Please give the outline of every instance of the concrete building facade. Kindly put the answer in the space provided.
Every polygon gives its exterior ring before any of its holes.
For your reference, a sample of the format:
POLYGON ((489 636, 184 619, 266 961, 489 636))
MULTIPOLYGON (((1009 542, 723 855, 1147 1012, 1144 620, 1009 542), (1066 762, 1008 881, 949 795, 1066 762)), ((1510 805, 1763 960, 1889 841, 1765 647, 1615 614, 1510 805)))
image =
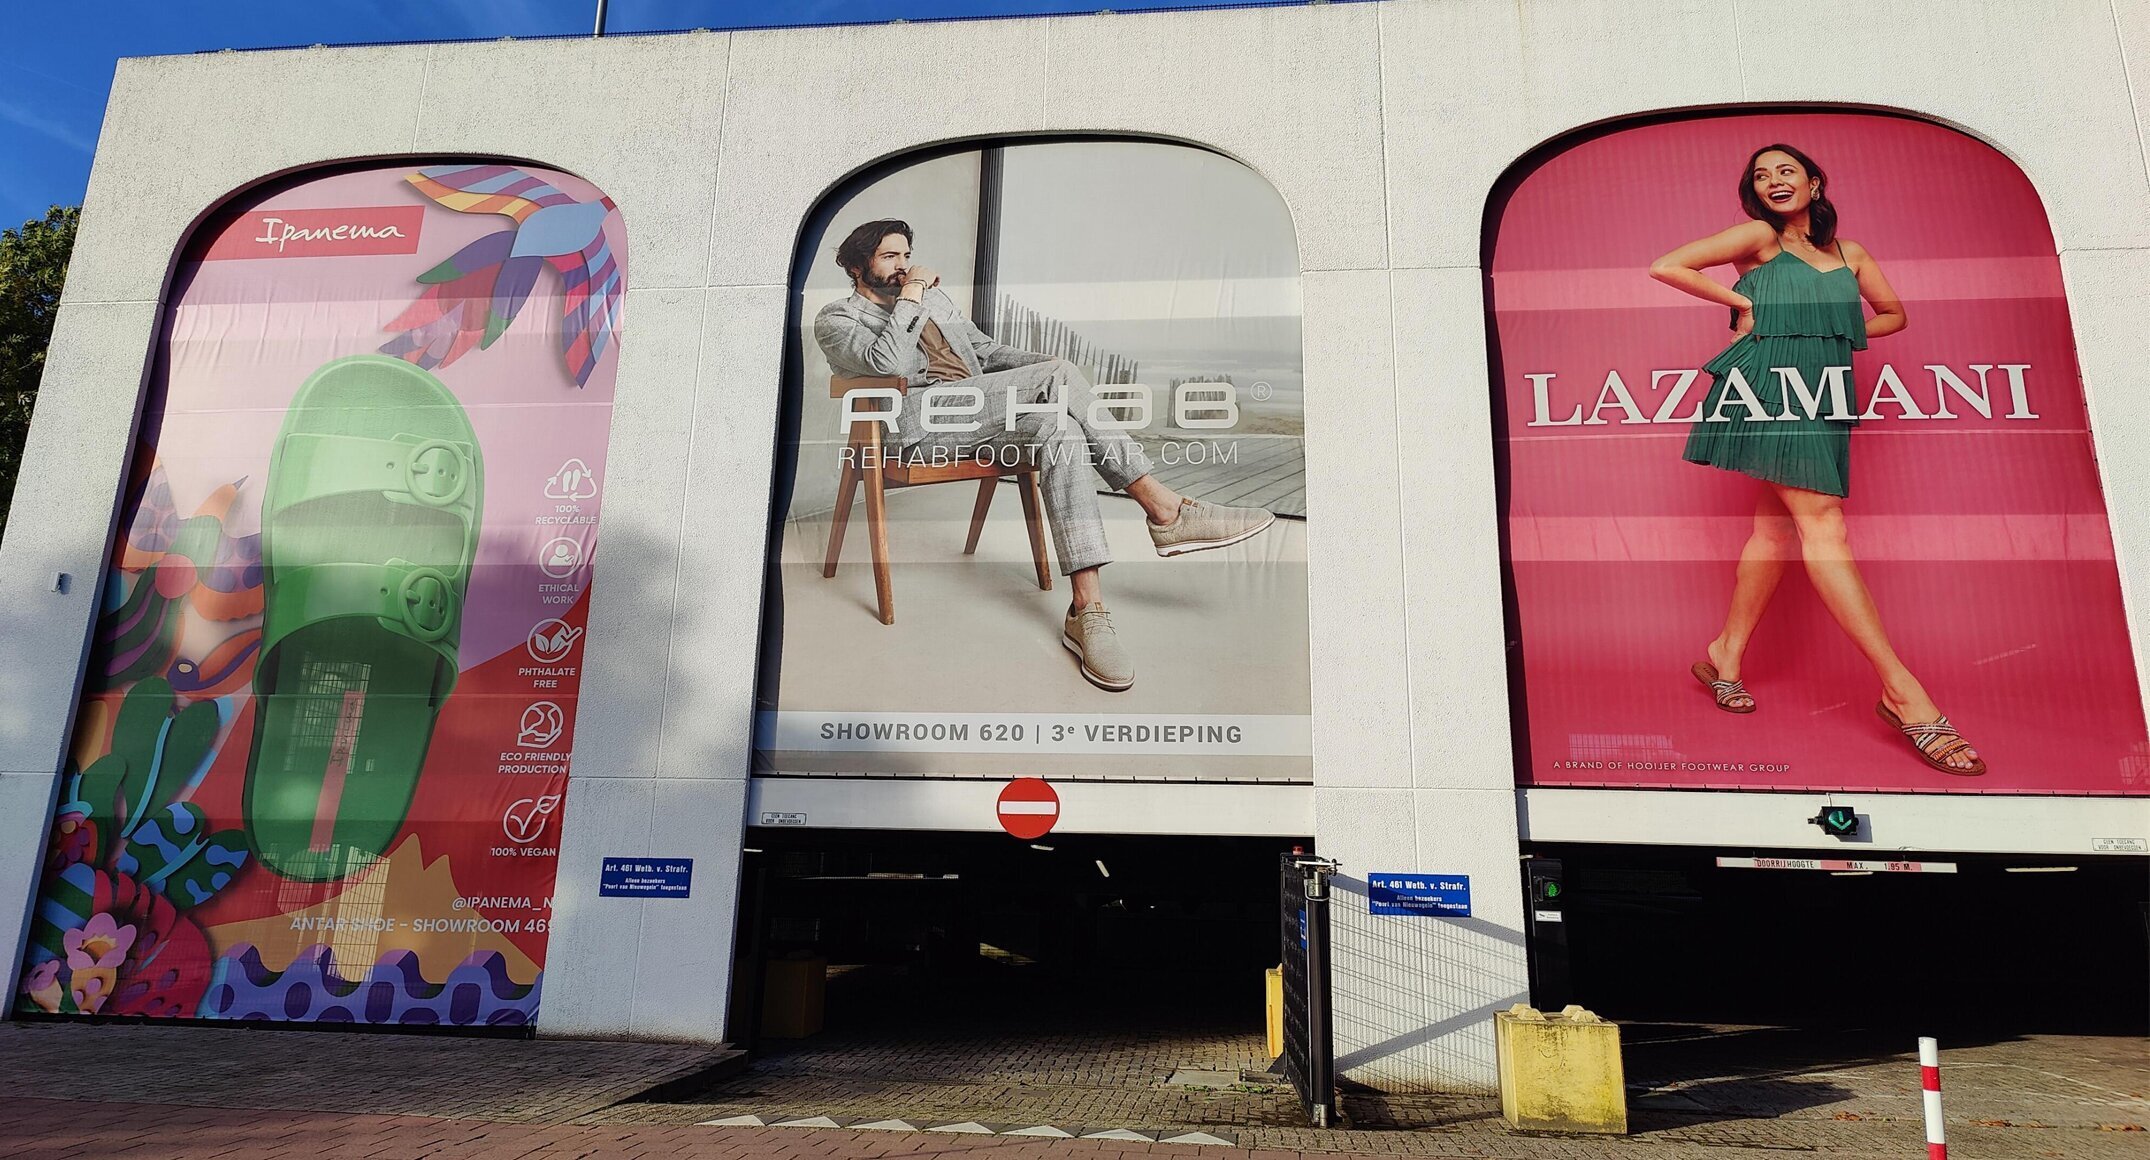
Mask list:
MULTIPOLYGON (((1296 222, 1304 305, 1308 478, 1314 770, 1312 785, 1068 784, 1068 825, 1107 833, 1311 835, 1346 875, 1420 868, 1477 878, 1475 916, 1337 952, 1352 979, 1392 978, 1337 997, 1343 1072, 1381 1087, 1487 1087, 1493 1080, 1490 1016, 1527 996, 1518 846, 1527 840, 1799 849, 1816 844, 1806 819, 1831 796, 1516 788, 1488 387, 1485 248, 1488 201, 1510 167, 1554 138, 1623 119, 1700 108, 1811 106, 1899 111, 1963 130, 2011 157, 2041 193, 2059 251, 2131 624, 2150 585, 2150 386, 2138 339, 2150 292, 2150 9, 2069 2, 1809 3, 1795 17, 1746 0, 1508 3, 1498 0, 1391 0, 1307 7, 559 40, 218 53, 121 62, 0 563, 6 663, 0 666, 0 899, 31 900, 174 256, 216 206, 267 179, 355 159, 521 159, 585 177, 619 204, 633 252, 607 480, 608 575, 634 575, 633 593, 679 593, 682 573, 699 577, 700 599, 628 597, 630 585, 596 585, 539 1034, 722 1041, 741 845, 762 812, 809 812, 819 826, 991 830, 994 783, 754 779, 749 759, 780 379, 795 247, 808 213, 846 178, 885 160, 944 143, 1086 133, 1189 143, 1238 159, 1276 187, 1296 222), (634 854, 695 857, 698 889, 684 902, 599 897, 599 858, 634 854), (889 61, 915 62, 924 81, 890 81, 889 61)), ((2101 837, 2150 834, 2150 801, 2125 799, 1862 795, 1859 806, 1891 817, 1890 850, 2074 853, 2101 837)), ((27 913, 0 925, 0 962, 17 966, 27 913)))

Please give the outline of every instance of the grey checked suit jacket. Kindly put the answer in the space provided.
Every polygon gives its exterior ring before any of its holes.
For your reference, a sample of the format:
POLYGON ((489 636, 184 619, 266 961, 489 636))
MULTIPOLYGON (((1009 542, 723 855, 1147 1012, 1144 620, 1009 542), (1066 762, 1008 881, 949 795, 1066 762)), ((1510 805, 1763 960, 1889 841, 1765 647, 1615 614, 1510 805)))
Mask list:
POLYGON ((845 377, 899 376, 911 387, 928 384, 926 359, 919 340, 925 322, 931 319, 973 376, 1049 361, 1049 356, 998 343, 964 317, 947 295, 935 288, 926 290, 919 304, 898 298, 891 310, 856 292, 821 309, 815 319, 815 337, 835 374, 845 377))

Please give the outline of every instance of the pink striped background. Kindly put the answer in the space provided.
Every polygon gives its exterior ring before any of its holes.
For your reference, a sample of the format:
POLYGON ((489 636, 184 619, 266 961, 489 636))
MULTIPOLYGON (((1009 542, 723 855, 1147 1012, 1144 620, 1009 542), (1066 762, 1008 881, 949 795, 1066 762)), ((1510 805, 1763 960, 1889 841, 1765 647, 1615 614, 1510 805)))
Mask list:
MULTIPOLYGON (((1555 157, 1520 182, 1499 220, 1490 280, 1502 410, 1506 529, 1514 587, 1529 748, 1518 778, 1526 784, 2008 793, 2150 793, 2150 751, 2058 262, 2037 193, 2009 160, 1967 136, 1919 121, 1866 114, 1732 115, 1644 126, 1593 139, 1555 157), (1650 280, 1649 262, 1681 244, 1743 221, 1736 190, 1751 150, 1777 140, 1799 145, 1826 170, 1845 236, 1868 248, 1905 302, 1911 325, 1854 358, 1855 409, 1863 409, 1883 364, 1894 367, 1921 406, 1931 410, 1936 363, 1975 383, 1971 364, 2024 364, 2034 420, 2008 420, 2004 375, 1993 371, 1994 418, 1982 418, 1950 394, 1955 421, 1905 421, 1888 405, 1851 435, 1851 494, 1845 505, 1853 542, 1896 649, 1990 762, 1984 778, 1954 777, 1927 769, 1874 712, 1878 682, 1793 565, 1749 652, 1745 677, 1761 708, 1747 717, 1720 712, 1687 670, 1718 630, 1761 484, 1746 477, 1681 461, 1687 426, 1609 424, 1535 428, 1530 374, 1553 373, 1551 416, 1591 407, 1608 372, 1616 369, 1646 415, 1656 410, 1652 371, 1699 367, 1728 342, 1727 313, 1650 280)), ((1681 412, 1708 386, 1699 378, 1681 412)))

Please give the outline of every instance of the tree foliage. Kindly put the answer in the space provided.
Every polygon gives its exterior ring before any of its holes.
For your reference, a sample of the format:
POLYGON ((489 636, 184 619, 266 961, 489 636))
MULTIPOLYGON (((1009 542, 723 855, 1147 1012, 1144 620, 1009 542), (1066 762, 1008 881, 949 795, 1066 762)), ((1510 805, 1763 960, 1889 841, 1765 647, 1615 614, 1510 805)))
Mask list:
POLYGON ((52 207, 42 220, 27 221, 18 229, 0 230, 0 532, 4 532, 7 512, 19 467, 79 218, 80 207, 52 207))

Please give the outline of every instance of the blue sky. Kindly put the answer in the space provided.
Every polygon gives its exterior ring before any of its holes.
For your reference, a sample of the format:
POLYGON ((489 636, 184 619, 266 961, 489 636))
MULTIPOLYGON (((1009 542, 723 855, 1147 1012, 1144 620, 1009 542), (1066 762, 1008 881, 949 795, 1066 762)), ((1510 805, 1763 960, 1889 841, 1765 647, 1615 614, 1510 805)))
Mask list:
MULTIPOLYGON (((0 55, 0 227, 41 216, 49 205, 78 203, 82 197, 115 63, 120 57, 174 54, 225 48, 576 34, 590 29, 595 0, 71 0, 30 5, 18 13, 0 55)), ((728 28, 1025 14, 1220 6, 1219 0, 692 0, 611 0, 609 26, 614 31, 728 28)), ((1242 3, 1285 3, 1293 0, 1238 0, 1242 3)))

